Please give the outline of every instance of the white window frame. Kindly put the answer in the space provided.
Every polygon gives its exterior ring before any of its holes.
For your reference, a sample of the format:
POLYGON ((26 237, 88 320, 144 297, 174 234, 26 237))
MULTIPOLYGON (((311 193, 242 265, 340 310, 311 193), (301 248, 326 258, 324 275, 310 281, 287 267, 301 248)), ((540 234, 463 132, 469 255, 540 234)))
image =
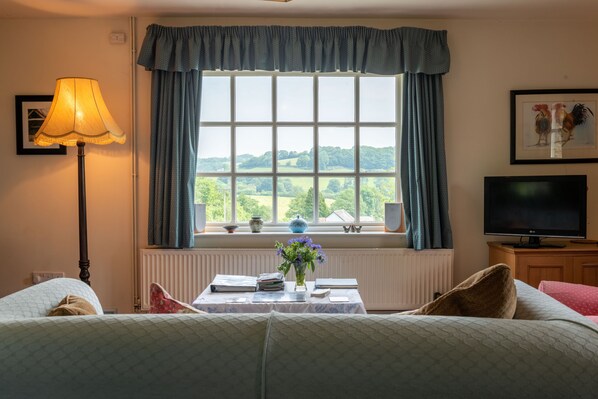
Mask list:
MULTIPOLYGON (((399 157, 401 117, 401 88, 402 80, 401 75, 395 76, 395 122, 363 122, 359 120, 360 103, 359 98, 360 90, 359 77, 369 76, 351 72, 319 73, 310 73, 254 71, 249 72, 243 71, 204 71, 203 76, 230 76, 230 102, 231 120, 223 122, 200 122, 200 127, 230 127, 231 161, 231 168, 229 172, 197 172, 197 177, 229 177, 231 184, 231 219, 236 220, 236 177, 271 177, 273 184, 272 206, 273 220, 269 223, 264 222, 263 232, 288 232, 288 222, 278 222, 277 195, 277 177, 312 177, 315 199, 312 218, 314 222, 309 222, 309 232, 342 232, 342 225, 352 224, 364 226, 362 231, 384 231, 384 222, 360 222, 360 177, 395 177, 395 201, 400 202, 402 195, 400 190, 399 167, 399 157), (352 76, 355 80, 354 106, 355 120, 351 122, 318 122, 318 76, 338 76, 343 77, 352 76), (277 93, 277 76, 305 76, 313 76, 313 122, 279 122, 276 115, 277 93), (313 127, 314 159, 313 172, 277 173, 277 130, 279 126, 284 127, 313 127), (272 78, 271 91, 272 121, 242 122, 235 120, 235 79, 239 76, 266 76, 272 78), (236 172, 236 127, 272 126, 272 172, 236 172), (353 178, 355 182, 355 222, 351 223, 317 222, 319 210, 319 177, 353 178), (320 127, 340 127, 354 127, 355 159, 355 172, 319 172, 319 156, 318 131, 320 127), (360 172, 360 136, 359 132, 361 127, 395 127, 395 172, 360 172)), ((222 232, 222 227, 231 222, 208 222, 206 232, 222 232)), ((235 221, 241 231, 248 231, 248 221, 235 221)))

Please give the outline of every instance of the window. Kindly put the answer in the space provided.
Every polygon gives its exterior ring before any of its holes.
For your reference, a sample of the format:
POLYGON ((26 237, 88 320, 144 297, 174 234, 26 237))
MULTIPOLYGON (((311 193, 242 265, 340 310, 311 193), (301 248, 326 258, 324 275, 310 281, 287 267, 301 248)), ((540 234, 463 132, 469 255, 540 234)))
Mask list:
POLYGON ((313 226, 328 227, 351 224, 381 226, 384 219, 384 202, 396 202, 398 197, 397 154, 399 91, 400 78, 343 73, 328 74, 235 72, 204 73, 202 84, 201 120, 195 193, 197 203, 206 203, 207 223, 246 223, 253 215, 261 215, 267 227, 286 226, 298 213, 313 226))

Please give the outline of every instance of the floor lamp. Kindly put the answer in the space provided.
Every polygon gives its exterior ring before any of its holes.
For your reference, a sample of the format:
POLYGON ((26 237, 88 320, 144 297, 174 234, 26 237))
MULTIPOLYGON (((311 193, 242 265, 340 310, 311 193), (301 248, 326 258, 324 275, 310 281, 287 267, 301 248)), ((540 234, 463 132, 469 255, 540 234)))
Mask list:
POLYGON ((78 195, 79 217, 79 244, 80 256, 79 265, 80 271, 79 278, 90 285, 89 272, 90 262, 88 258, 86 205, 85 174, 85 158, 84 149, 86 143, 90 143, 103 145, 115 142, 122 144, 126 139, 124 132, 119 128, 109 112, 103 100, 97 80, 86 78, 69 78, 58 78, 52 103, 49 112, 42 125, 35 135, 34 140, 35 144, 42 146, 47 146, 55 144, 78 147, 78 195))

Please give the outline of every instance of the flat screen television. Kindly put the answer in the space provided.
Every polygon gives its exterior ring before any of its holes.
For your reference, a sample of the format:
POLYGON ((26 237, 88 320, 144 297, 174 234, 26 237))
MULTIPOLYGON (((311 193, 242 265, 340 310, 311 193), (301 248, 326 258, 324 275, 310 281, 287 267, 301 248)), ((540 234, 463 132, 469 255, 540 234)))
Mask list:
POLYGON ((556 238, 582 239, 586 237, 587 197, 587 179, 585 175, 559 175, 557 176, 497 176, 485 177, 484 184, 484 234, 489 235, 518 236, 529 240, 515 245, 519 247, 526 247, 555 246, 541 243, 541 238, 547 237, 556 238))

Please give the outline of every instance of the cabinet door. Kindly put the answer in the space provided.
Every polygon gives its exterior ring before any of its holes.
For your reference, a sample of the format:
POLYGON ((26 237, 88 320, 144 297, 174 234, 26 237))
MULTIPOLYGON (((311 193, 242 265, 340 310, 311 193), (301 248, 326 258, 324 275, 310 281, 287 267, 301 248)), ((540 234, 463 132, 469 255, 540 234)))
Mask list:
POLYGON ((580 284, 590 285, 594 286, 598 286, 598 256, 579 256, 574 258, 574 282, 580 284))
POLYGON ((517 270, 516 274, 517 278, 536 288, 542 280, 558 281, 564 281, 569 282, 573 281, 573 265, 568 264, 571 257, 559 256, 520 256, 518 259, 517 270))

